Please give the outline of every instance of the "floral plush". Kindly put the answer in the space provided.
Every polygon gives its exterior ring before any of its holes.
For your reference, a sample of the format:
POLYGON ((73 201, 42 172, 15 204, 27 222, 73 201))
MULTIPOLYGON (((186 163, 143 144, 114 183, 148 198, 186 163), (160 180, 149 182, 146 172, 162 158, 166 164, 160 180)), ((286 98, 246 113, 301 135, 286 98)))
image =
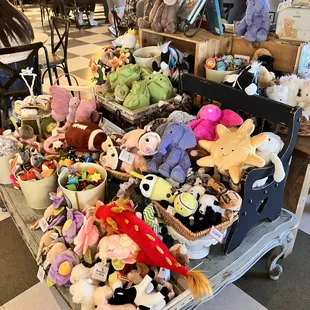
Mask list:
POLYGON ((75 247, 74 250, 77 254, 83 253, 84 256, 91 245, 92 246, 96 244, 99 238, 99 232, 98 228, 94 225, 95 218, 92 216, 86 219, 85 219, 84 223, 74 240, 75 247))
POLYGON ((186 151, 196 145, 196 140, 193 131, 185 124, 168 123, 160 126, 157 131, 161 136, 161 141, 158 149, 158 153, 154 155, 152 159, 148 164, 148 171, 152 173, 159 173, 166 178, 171 177, 176 183, 182 183, 186 180, 187 171, 191 165, 190 160, 186 151))
POLYGON ((67 250, 54 258, 53 262, 51 265, 48 276, 53 283, 59 285, 68 285, 71 283, 70 280, 71 272, 74 266, 78 265, 80 261, 79 262, 79 257, 71 250, 67 250))
POLYGON ((121 234, 117 235, 107 236, 102 238, 98 245, 99 249, 99 257, 104 260, 108 258, 112 259, 112 266, 115 261, 119 264, 120 261, 123 268, 127 264, 134 264, 136 261, 135 257, 136 253, 140 250, 139 246, 129 237, 125 234, 121 234))
POLYGON ((80 229, 83 224, 84 219, 84 215, 81 212, 77 211, 73 211, 68 208, 67 209, 67 219, 63 226, 62 231, 63 236, 68 243, 69 244, 73 243, 74 239, 77 235, 80 229))
POLYGON ((241 21, 235 28, 234 33, 238 36, 244 36, 245 39, 251 42, 261 42, 266 41, 269 32, 270 26, 270 20, 268 14, 270 10, 270 5, 268 0, 248 0, 247 3, 246 15, 241 21))
POLYGON ((197 142, 200 140, 204 140, 213 141, 217 139, 216 128, 217 124, 221 124, 227 127, 233 127, 241 125, 243 123, 243 119, 239 115, 233 111, 227 109, 222 111, 220 108, 213 104, 209 104, 202 107, 197 115, 197 119, 189 123, 188 125, 193 131, 195 135, 197 142))
POLYGON ((202 158, 197 161, 197 165, 204 167, 212 167, 217 166, 220 173, 230 176, 234 184, 238 184, 240 182, 243 170, 248 166, 264 167, 265 163, 264 159, 256 155, 256 148, 265 142, 268 138, 267 134, 262 134, 252 137, 251 136, 255 128, 252 119, 247 119, 238 129, 237 131, 231 131, 223 125, 217 125, 217 133, 220 138, 216 141, 209 141, 203 140, 199 141, 199 145, 210 153, 210 155, 202 158))

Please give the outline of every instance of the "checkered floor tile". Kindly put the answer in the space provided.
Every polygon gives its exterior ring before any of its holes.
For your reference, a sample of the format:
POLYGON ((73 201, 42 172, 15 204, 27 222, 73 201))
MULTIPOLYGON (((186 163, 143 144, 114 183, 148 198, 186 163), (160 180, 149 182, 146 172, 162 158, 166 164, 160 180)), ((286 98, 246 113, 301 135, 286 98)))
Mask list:
MULTIPOLYGON (((96 27, 91 27, 86 24, 81 30, 77 29, 74 20, 71 24, 68 45, 68 65, 70 73, 77 77, 80 85, 83 85, 89 83, 91 78, 91 73, 88 66, 90 58, 94 55, 99 53, 102 48, 111 44, 112 39, 105 23, 105 18, 102 7, 100 4, 96 6, 97 13, 95 14, 95 18, 100 24, 96 27)), ((44 43, 50 53, 51 51, 50 29, 46 15, 42 25, 40 10, 37 5, 25 5, 25 13, 31 22, 35 33, 39 33, 43 32, 49 36, 49 39, 44 43)), ((48 90, 49 80, 45 77, 43 91, 48 90)), ((40 57, 44 57, 44 52, 43 49, 40 53, 40 57)))

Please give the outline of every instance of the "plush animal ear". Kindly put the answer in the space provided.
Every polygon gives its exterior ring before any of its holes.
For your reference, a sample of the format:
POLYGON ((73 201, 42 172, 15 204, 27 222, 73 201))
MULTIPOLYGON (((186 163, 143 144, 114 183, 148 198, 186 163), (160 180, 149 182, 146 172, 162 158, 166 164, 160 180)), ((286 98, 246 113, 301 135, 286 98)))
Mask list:
POLYGON ((186 125, 182 125, 184 131, 183 135, 180 140, 179 139, 178 145, 182 150, 186 150, 192 148, 196 146, 196 139, 194 134, 190 127, 189 127, 186 125))
POLYGON ((249 135, 251 135, 253 132, 255 128, 254 124, 252 119, 247 119, 238 129, 239 132, 245 132, 249 135))
POLYGON ((221 137, 226 133, 231 131, 228 129, 228 128, 221 124, 218 124, 216 128, 217 133, 219 137, 221 137))
POLYGON ((157 133, 162 137, 164 132, 166 128, 169 123, 168 122, 161 125, 156 129, 156 133, 157 133))

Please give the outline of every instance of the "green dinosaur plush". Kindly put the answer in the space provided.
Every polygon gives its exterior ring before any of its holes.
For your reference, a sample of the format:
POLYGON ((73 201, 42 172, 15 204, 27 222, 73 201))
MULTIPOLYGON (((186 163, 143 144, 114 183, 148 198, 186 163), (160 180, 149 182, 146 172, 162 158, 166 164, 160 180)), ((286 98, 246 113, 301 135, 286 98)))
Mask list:
POLYGON ((158 74, 153 74, 146 78, 147 86, 149 90, 152 104, 153 103, 157 103, 162 100, 166 100, 171 98, 174 96, 173 89, 172 85, 168 77, 162 74, 158 74))
POLYGON ((115 72, 111 72, 108 76, 108 81, 110 85, 112 90, 115 90, 116 86, 121 83, 124 83, 127 87, 131 88, 132 84, 134 81, 138 81, 140 78, 140 67, 137 65, 131 64, 129 64, 122 67, 118 68, 117 68, 115 72))
POLYGON ((134 110, 139 109, 147 106, 150 105, 150 94, 145 81, 140 81, 136 82, 134 82, 133 81, 132 88, 129 94, 125 99, 124 103, 124 107, 129 108, 127 109, 134 110))
POLYGON ((114 92, 115 100, 120 103, 122 103, 125 99, 129 93, 130 91, 128 87, 123 83, 121 83, 117 85, 114 92))

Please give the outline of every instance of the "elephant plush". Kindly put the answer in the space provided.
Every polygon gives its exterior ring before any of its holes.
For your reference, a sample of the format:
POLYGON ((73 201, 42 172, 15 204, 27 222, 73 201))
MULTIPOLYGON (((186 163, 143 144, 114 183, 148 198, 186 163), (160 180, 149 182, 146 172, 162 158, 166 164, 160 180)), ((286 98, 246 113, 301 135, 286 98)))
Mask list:
POLYGON ((164 177, 173 179, 176 183, 181 183, 185 182, 187 171, 191 165, 190 160, 187 154, 186 150, 192 148, 196 145, 196 141, 194 133, 186 124, 167 123, 158 127, 157 132, 161 137, 161 141, 158 149, 158 153, 153 156, 152 160, 148 162, 148 171, 151 173, 160 173, 164 177))

